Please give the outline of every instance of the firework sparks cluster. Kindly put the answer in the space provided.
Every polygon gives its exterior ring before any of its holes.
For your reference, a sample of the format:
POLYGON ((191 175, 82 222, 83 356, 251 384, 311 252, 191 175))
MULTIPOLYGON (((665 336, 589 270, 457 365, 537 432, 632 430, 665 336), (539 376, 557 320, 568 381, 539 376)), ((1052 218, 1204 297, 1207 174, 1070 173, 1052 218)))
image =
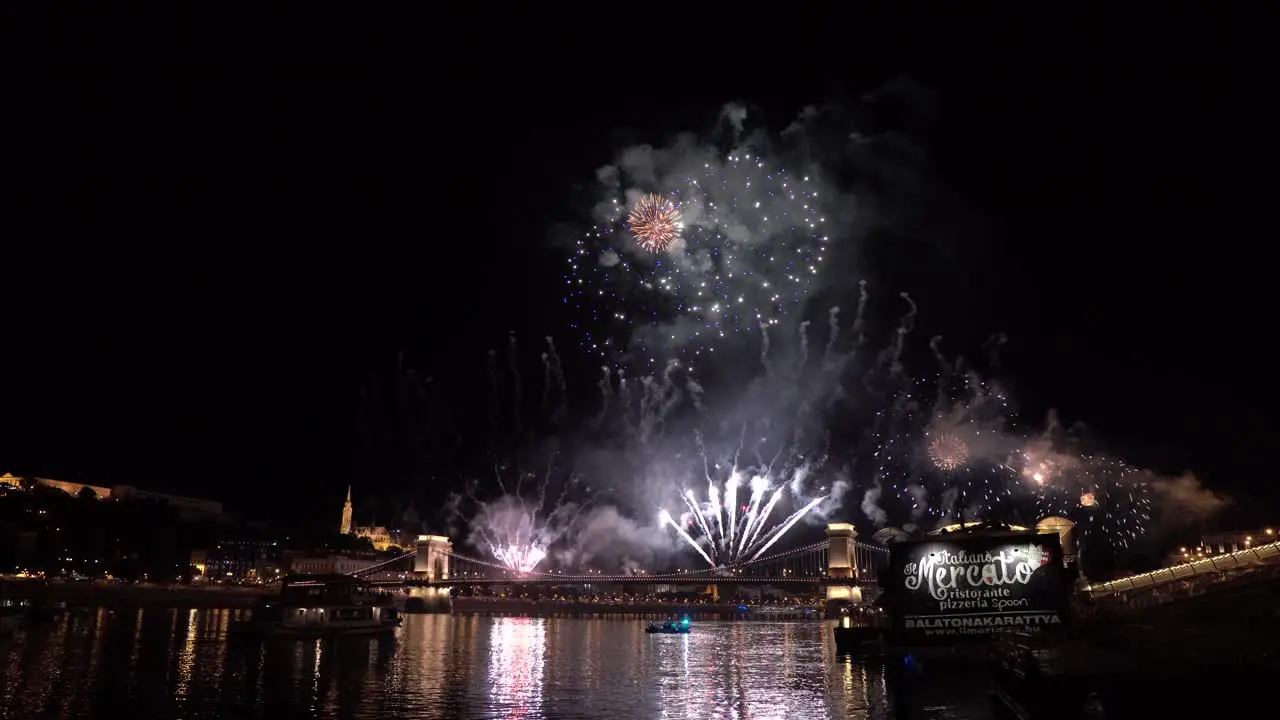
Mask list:
MULTIPOLYGON (((849 482, 826 469, 829 450, 804 441, 804 427, 822 427, 812 408, 831 408, 831 394, 844 391, 823 378, 841 377, 860 356, 872 360, 853 387, 874 392, 863 398, 879 408, 862 438, 846 449, 848 461, 865 451, 879 460, 874 475, 863 479, 863 514, 880 527, 896 522, 909 531, 960 521, 1002 520, 1026 525, 1051 516, 1065 517, 1080 526, 1082 545, 1123 550, 1144 533, 1152 511, 1145 475, 1115 460, 1071 451, 1072 439, 1022 435, 1008 426, 1014 422, 1005 392, 966 368, 962 382, 937 382, 938 395, 928 393, 929 383, 911 379, 900 369, 900 345, 858 353, 863 337, 855 332, 854 351, 842 356, 833 340, 821 359, 808 366, 807 336, 801 331, 797 364, 779 367, 763 352, 759 361, 770 370, 733 397, 732 413, 718 407, 716 418, 763 407, 769 414, 740 425, 703 424, 682 440, 664 435, 672 410, 684 401, 697 405, 701 390, 689 368, 672 359, 660 375, 631 378, 605 365, 596 429, 615 441, 626 437, 629 451, 610 456, 609 476, 629 478, 639 487, 659 478, 679 505, 657 503, 659 525, 712 568, 729 568, 764 556, 804 520, 836 510, 849 482)), ((494 472, 503 495, 495 501, 479 503, 472 519, 473 541, 515 574, 539 569, 562 539, 570 536, 581 505, 562 495, 548 505, 554 463, 548 461, 542 479, 496 464, 494 472), (537 500, 525 500, 520 487, 538 488, 537 500)), ((547 387, 564 388, 552 343, 542 362, 547 387)), ((829 332, 839 340, 838 313, 831 312, 829 332)), ((511 385, 517 394, 523 386, 513 364, 511 385)), ((910 325, 910 312, 894 334, 900 337, 910 325)), ((643 508, 646 497, 638 494, 630 505, 643 508)))
MULTIPOLYGON (((879 348, 864 347, 866 288, 862 287, 851 341, 840 338, 839 308, 829 308, 825 354, 810 364, 805 303, 810 300, 831 248, 823 206, 829 192, 806 175, 790 173, 754 152, 691 147, 671 150, 634 149, 647 160, 623 159, 598 174, 609 194, 594 214, 598 224, 577 239, 564 272, 564 302, 575 314, 571 326, 581 349, 603 360, 600 405, 590 430, 603 465, 595 480, 630 517, 657 517, 666 541, 676 542, 713 568, 728 568, 763 557, 801 523, 841 509, 841 494, 858 486, 863 515, 878 527, 896 523, 908 532, 960 521, 1001 520, 1027 525, 1048 516, 1063 516, 1081 525, 1085 537, 1123 549, 1144 533, 1151 510, 1147 484, 1135 470, 1110 459, 1064 450, 1019 428, 1000 386, 930 345, 942 369, 935 383, 909 377, 901 357, 917 311, 912 300, 895 333, 879 348), (719 351, 741 365, 745 337, 760 341, 759 366, 739 392, 705 395, 695 369, 719 351), (790 370, 769 354, 770 338, 799 329, 799 345, 786 357, 790 370), (840 416, 838 471, 826 468, 836 413, 840 416)), ((528 573, 552 557, 562 563, 576 517, 573 503, 524 502, 518 482, 493 503, 481 503, 472 540, 514 573, 528 573)), ((566 395, 553 345, 543 359, 548 398, 566 395)), ((515 435, 521 435, 522 387, 514 359, 511 366, 515 435)), ((638 545, 638 532, 619 536, 638 545)), ((498 385, 491 360, 491 385, 498 385)))
POLYGON ((683 498, 688 511, 679 524, 665 508, 659 515, 660 524, 669 526, 712 567, 731 566, 760 557, 807 514, 823 502, 828 496, 822 495, 809 501, 775 523, 771 518, 775 507, 783 496, 786 486, 775 487, 767 475, 753 475, 748 485, 750 493, 745 505, 739 504, 744 476, 735 469, 730 474, 722 489, 713 481, 709 482, 706 503, 700 502, 694 489, 685 491, 683 498))
POLYGON ((1114 550, 1124 550, 1144 535, 1153 512, 1148 484, 1140 471, 1122 462, 1104 457, 1082 455, 1074 457, 1054 475, 1044 475, 1035 492, 1039 514, 1043 516, 1061 516, 1073 521, 1080 530, 1080 542, 1087 547, 1090 542, 1100 542, 1114 550))
POLYGON ((945 362, 935 345, 934 352, 942 368, 932 395, 926 389, 930 384, 903 379, 876 448, 877 472, 864 497, 863 512, 882 526, 896 521, 911 530, 960 521, 1000 520, 1025 525, 1056 515, 1078 524, 1082 546, 1123 551, 1144 534, 1153 513, 1145 475, 1115 459, 1072 450, 1080 441, 1059 429, 1051 417, 1049 432, 1033 437, 1015 429, 1016 419, 1003 389, 981 377, 971 366, 945 362))
MULTIPOLYGON (((1068 518, 1080 527, 1082 544, 1123 550, 1143 534, 1152 512, 1145 475, 1113 459, 1071 451, 1076 441, 1047 432, 1033 437, 1017 431, 1005 391, 958 362, 935 383, 909 378, 901 367, 901 341, 879 349, 864 346, 860 303, 847 351, 842 351, 838 310, 830 312, 827 349, 810 363, 807 325, 802 327, 790 364, 770 357, 767 342, 758 359, 765 371, 727 399, 729 406, 703 407, 701 387, 687 364, 670 359, 661 373, 636 377, 605 365, 600 382, 600 411, 592 430, 615 445, 603 474, 610 478, 612 502, 636 509, 652 508, 669 535, 712 568, 730 568, 765 556, 803 522, 841 509, 840 498, 853 482, 861 485, 863 514, 879 527, 897 523, 909 532, 961 521, 1001 520, 1027 526, 1052 515, 1068 518), (842 435, 840 467, 850 469, 859 457, 875 458, 872 475, 859 478, 827 468, 831 445, 824 415, 849 387, 862 394, 851 405, 878 408, 855 433, 842 435), (698 421, 668 436, 675 409, 683 404, 699 410, 698 421), (844 376, 855 380, 844 387, 834 380, 844 376), (648 492, 661 489, 667 504, 648 492), (748 417, 747 422, 725 422, 729 417, 748 417)), ((544 457, 541 480, 519 470, 519 465, 495 464, 494 475, 503 495, 494 501, 477 503, 471 540, 514 573, 533 572, 575 537, 573 527, 582 506, 562 492, 553 502, 547 490, 559 470, 544 457), (537 499, 526 500, 521 488, 537 488, 537 499)), ((544 410, 555 417, 553 398, 563 396, 564 379, 551 341, 543 358, 544 382, 557 393, 543 393, 544 410)), ((523 386, 514 362, 509 367, 512 407, 518 408, 523 386)), ((910 329, 915 307, 911 307, 892 336, 900 339, 910 329)), ((491 386, 500 386, 498 364, 491 362, 491 386)), ((518 416, 509 423, 519 431, 518 416)))
POLYGON ((965 463, 969 454, 968 446, 964 441, 952 434, 945 433, 936 437, 930 442, 928 452, 934 464, 940 469, 948 471, 955 470, 965 463))
POLYGON ((638 245, 648 252, 659 253, 667 251, 680 237, 680 212, 670 200, 655 194, 646 194, 634 203, 629 214, 629 228, 636 235, 638 245))
POLYGON ((819 190, 808 176, 795 177, 750 153, 735 153, 688 171, 662 194, 644 194, 629 210, 615 199, 609 220, 581 236, 567 264, 565 303, 578 310, 581 347, 610 360, 627 348, 635 351, 655 370, 662 356, 681 355, 687 359, 714 351, 720 339, 775 324, 808 298, 827 251, 826 218, 819 205, 819 190))
POLYGON ((525 573, 531 572, 546 556, 546 549, 535 545, 509 545, 505 547, 492 546, 491 549, 496 559, 506 567, 514 572, 525 573))
POLYGON ((563 535, 566 525, 564 516, 566 508, 572 513, 573 505, 555 509, 549 513, 544 513, 540 502, 536 503, 514 495, 504 495, 492 502, 479 504, 478 511, 472 520, 473 538, 479 545, 486 548, 498 562, 512 572, 525 573, 532 571, 546 558, 548 547, 563 535))

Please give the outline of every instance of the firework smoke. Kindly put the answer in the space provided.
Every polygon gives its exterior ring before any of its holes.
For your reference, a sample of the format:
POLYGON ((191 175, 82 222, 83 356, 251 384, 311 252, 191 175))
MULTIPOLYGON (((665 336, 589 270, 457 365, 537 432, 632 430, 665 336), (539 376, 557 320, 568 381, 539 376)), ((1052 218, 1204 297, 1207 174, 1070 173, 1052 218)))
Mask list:
MULTIPOLYGON (((513 572, 526 573, 539 567, 555 544, 571 529, 581 512, 592 504, 589 493, 582 489, 569 458, 563 455, 555 438, 541 438, 529 445, 524 442, 523 401, 524 384, 516 334, 508 334, 506 385, 498 371, 498 351, 489 351, 488 363, 491 398, 489 416, 490 436, 488 440, 489 471, 467 481, 464 491, 451 497, 447 504, 450 524, 468 526, 470 544, 513 572), (510 432, 503 434, 502 409, 509 404, 512 418, 505 426, 510 432)), ((541 413, 548 419, 564 417, 567 386, 553 339, 546 337, 547 350, 540 355, 543 373, 541 413)))
MULTIPOLYGON (((635 147, 621 153, 614 164, 597 173, 605 198, 596 206, 597 225, 576 242, 566 277, 565 303, 581 312, 580 346, 611 360, 629 350, 655 370, 666 357, 690 359, 710 353, 732 336, 779 323, 783 318, 800 313, 813 290, 830 242, 826 203, 836 198, 813 168, 787 170, 784 163, 755 147, 768 144, 752 139, 724 153, 714 140, 703 143, 686 134, 669 148, 635 147), (629 224, 640 245, 628 242, 624 219, 630 206, 629 224), (604 257, 621 257, 620 263, 602 263, 604 257)), ((745 119, 745 110, 725 115, 745 119)))
POLYGON ((562 543, 563 547, 557 554, 558 561, 564 567, 618 569, 629 574, 652 569, 674 550, 668 536, 657 527, 644 524, 624 515, 615 507, 603 506, 590 509, 580 516, 562 543))
MULTIPOLYGON (((722 114, 727 137, 701 141, 685 135, 667 148, 632 147, 597 174, 603 192, 590 231, 576 236, 564 269, 565 304, 576 311, 572 340, 603 361, 585 422, 574 428, 566 417, 566 385, 554 343, 542 355, 542 413, 561 413, 555 425, 572 466, 530 476, 514 461, 497 464, 489 500, 475 503, 473 542, 517 571, 549 562, 647 568, 673 547, 714 567, 734 565, 781 549, 810 522, 838 512, 842 521, 864 516, 871 524, 929 528, 960 520, 997 519, 1028 525, 1047 514, 1063 515, 1080 523, 1092 544, 1127 547, 1144 533, 1155 507, 1199 508, 1188 516, 1203 517, 1222 501, 1192 482, 1154 479, 1100 453, 1087 454, 1047 432, 1037 435, 1020 422, 994 373, 1005 337, 998 334, 983 346, 987 364, 980 370, 945 355, 940 337, 927 341, 938 372, 916 375, 915 301, 904 292, 893 312, 867 312, 872 300, 864 281, 858 284, 858 311, 842 326, 839 306, 853 300, 822 275, 836 243, 855 234, 842 203, 815 164, 799 162, 775 143, 742 137, 749 118, 740 107, 722 114), (817 289, 834 293, 829 304, 813 303, 817 289), (582 509, 588 487, 592 498, 611 504, 582 509), (581 479, 581 491, 547 493, 581 479), (843 495, 853 487, 858 501, 843 509, 843 495)), ((490 420, 495 433, 544 426, 520 420, 522 385, 511 336, 509 372, 499 372, 496 355, 490 355, 490 382, 509 402, 494 402, 490 420)), ((810 150, 803 123, 781 138, 810 150)), ((510 443, 492 442, 496 457, 517 457, 510 443)))
MULTIPOLYGON (((660 502, 659 522, 712 567, 730 566, 761 557, 774 548, 790 532, 808 519, 822 519, 839 506, 852 484, 846 471, 829 468, 830 446, 822 414, 843 393, 839 378, 858 364, 858 353, 840 350, 838 309, 830 310, 828 346, 821 363, 809 364, 810 337, 801 332, 794 347, 761 343, 759 372, 742 392, 718 399, 714 423, 702 422, 690 432, 691 447, 668 435, 645 455, 653 468, 660 468, 677 502, 660 502)), ((881 353, 867 358, 867 367, 883 374, 898 355, 881 353)))
POLYGON ((1161 477, 1148 472, 1146 480, 1151 491, 1154 510, 1158 513, 1162 531, 1172 530, 1202 523, 1212 518, 1232 504, 1232 500, 1204 487, 1195 475, 1187 471, 1175 477, 1161 477))
POLYGON ((501 564, 513 572, 526 573, 535 569, 547 555, 549 548, 567 532, 578 507, 572 504, 560 505, 544 516, 542 507, 516 496, 504 495, 493 501, 479 503, 478 510, 470 522, 472 530, 471 542, 474 546, 486 549, 501 564))
POLYGON ((1040 461, 1055 468, 1052 475, 1042 474, 1035 489, 1040 517, 1057 516, 1074 521, 1079 531, 1077 536, 1084 551, 1089 552, 1091 543, 1101 543, 1109 549, 1125 550, 1146 534, 1152 511, 1148 484, 1135 468, 1107 457, 1083 455, 1071 457, 1067 462, 1040 461))

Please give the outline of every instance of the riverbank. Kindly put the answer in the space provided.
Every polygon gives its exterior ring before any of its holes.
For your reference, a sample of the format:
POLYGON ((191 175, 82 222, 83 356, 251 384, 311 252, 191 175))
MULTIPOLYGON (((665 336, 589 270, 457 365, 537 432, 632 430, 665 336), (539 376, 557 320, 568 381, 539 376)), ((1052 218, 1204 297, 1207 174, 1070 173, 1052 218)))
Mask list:
POLYGON ((267 588, 233 587, 215 586, 211 587, 82 582, 39 584, 16 583, 11 587, 14 597, 36 601, 65 602, 68 607, 157 608, 237 609, 251 607, 259 598, 271 593, 267 588))

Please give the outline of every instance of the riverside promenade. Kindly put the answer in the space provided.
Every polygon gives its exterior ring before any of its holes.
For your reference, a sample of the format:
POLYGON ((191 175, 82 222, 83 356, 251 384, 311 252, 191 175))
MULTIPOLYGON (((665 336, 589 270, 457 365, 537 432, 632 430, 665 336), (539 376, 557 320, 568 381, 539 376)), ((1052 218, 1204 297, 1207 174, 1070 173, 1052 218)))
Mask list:
POLYGON ((7 592, 14 598, 45 602, 64 602, 69 607, 144 608, 192 608, 205 609, 228 608, 249 608, 260 598, 274 591, 268 587, 204 586, 114 583, 108 582, 14 582, 6 584, 7 592))

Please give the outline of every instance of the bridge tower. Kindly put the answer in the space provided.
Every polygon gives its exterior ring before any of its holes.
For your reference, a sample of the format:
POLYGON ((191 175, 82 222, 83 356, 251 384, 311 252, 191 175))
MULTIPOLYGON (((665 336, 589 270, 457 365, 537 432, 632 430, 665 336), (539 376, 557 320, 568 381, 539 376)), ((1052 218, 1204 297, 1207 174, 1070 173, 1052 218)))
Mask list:
POLYGON ((416 547, 417 552, 414 564, 414 572, 420 577, 434 581, 449 579, 449 556, 452 552, 452 545, 449 537, 433 535, 418 535, 416 547))
MULTIPOLYGON (((444 581, 450 579, 449 562, 453 547, 450 540, 447 536, 427 535, 418 535, 413 570, 416 579, 432 582, 444 581)), ((451 612, 450 588, 446 586, 430 586, 428 587, 411 587, 406 605, 406 612, 428 613, 451 612)))
POLYGON ((826 603, 825 612, 828 618, 840 618, 841 609, 862 602, 861 589, 855 584, 861 577, 857 561, 856 543, 857 531, 851 523, 829 523, 826 533, 828 538, 828 571, 829 583, 826 587, 826 603), (850 583, 846 585, 833 582, 846 578, 850 583))

